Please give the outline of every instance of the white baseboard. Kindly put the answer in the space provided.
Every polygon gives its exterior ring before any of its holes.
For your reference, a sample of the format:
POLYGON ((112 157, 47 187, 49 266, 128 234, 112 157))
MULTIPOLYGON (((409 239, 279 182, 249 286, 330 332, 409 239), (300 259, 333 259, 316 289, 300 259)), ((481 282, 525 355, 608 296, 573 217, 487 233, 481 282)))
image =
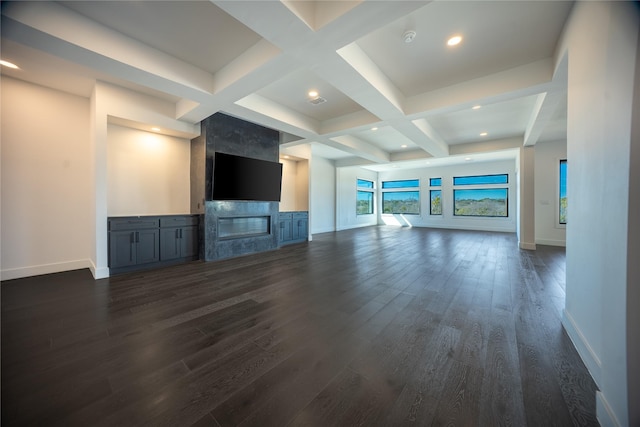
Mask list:
POLYGON ((566 241, 564 240, 541 239, 536 239, 536 244, 552 246, 555 246, 566 247, 566 241))
POLYGON ((34 276, 48 274, 81 269, 87 268, 91 269, 92 263, 88 260, 77 260, 75 261, 71 261, 33 266, 15 268, 2 270, 0 273, 0 279, 2 281, 34 276))
POLYGON ((568 311, 564 308, 563 313, 562 324, 582 360, 586 366, 598 388, 601 388, 601 361, 589 344, 585 337, 580 330, 575 321, 568 311))
POLYGON ((352 229, 368 227, 376 226, 379 224, 375 223, 368 223, 366 224, 360 224, 344 226, 339 227, 334 231, 343 231, 352 229))
POLYGON ((599 423, 601 427, 622 427, 622 425, 614 414, 603 393, 597 390, 596 395, 596 415, 599 423))
POLYGON ((314 229, 312 230, 312 234, 319 234, 333 232, 337 231, 337 230, 331 227, 327 228, 322 228, 314 229))
POLYGON ((97 268, 94 263, 93 260, 89 260, 90 265, 89 268, 94 278, 94 279, 98 280, 99 279, 108 278, 110 274, 110 272, 109 268, 97 268))
POLYGON ((498 232, 509 233, 515 233, 515 228, 507 227, 508 228, 501 227, 479 226, 478 227, 470 225, 458 225, 442 224, 435 222, 431 223, 412 223, 411 226, 414 227, 441 229, 461 230, 476 231, 498 232))
POLYGON ((520 249, 531 250, 536 250, 536 245, 535 243, 519 242, 519 245, 520 249))

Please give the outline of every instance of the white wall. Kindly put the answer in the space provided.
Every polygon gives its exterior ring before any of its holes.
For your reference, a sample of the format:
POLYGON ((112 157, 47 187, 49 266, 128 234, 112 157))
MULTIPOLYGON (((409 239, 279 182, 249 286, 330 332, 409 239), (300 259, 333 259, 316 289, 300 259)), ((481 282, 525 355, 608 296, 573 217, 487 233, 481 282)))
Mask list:
POLYGON ((317 156, 313 156, 309 163, 310 181, 310 205, 309 212, 310 230, 311 234, 316 233, 330 232, 336 230, 335 212, 336 206, 336 169, 334 163, 330 160, 317 156))
MULTIPOLYGON (((627 277, 627 262, 638 262, 640 254, 628 253, 628 223, 638 218, 629 218, 629 199, 637 199, 638 195, 630 193, 629 179, 630 174, 631 118, 639 109, 632 107, 638 35, 640 20, 638 8, 632 2, 576 2, 566 27, 558 54, 558 60, 568 54, 568 121, 567 134, 568 180, 567 194, 570 205, 570 217, 567 226, 567 260, 566 305, 563 323, 598 385, 597 402, 597 417, 603 426, 630 426, 629 408, 639 404, 629 400, 628 387, 638 387, 637 382, 627 376, 627 339, 638 341, 639 324, 627 323, 627 289, 639 286, 627 277)), ((631 305, 637 311, 637 301, 631 305)))
POLYGON ((378 173, 358 167, 337 168, 337 187, 336 212, 337 230, 341 230, 378 224, 377 201, 379 197, 377 193, 374 196, 374 213, 370 215, 356 215, 357 191, 357 179, 366 179, 375 182, 378 180, 378 173))
MULTIPOLYGON (((380 214, 380 223, 392 223, 422 227, 449 228, 509 232, 515 232, 517 211, 516 200, 517 189, 515 172, 515 161, 506 160, 494 162, 471 162, 460 165, 427 167, 421 169, 379 172, 379 181, 410 179, 420 179, 421 215, 405 215, 401 218, 386 214, 380 214), (453 176, 463 176, 493 174, 505 174, 509 174, 509 184, 504 185, 509 188, 508 199, 508 218, 461 217, 453 215, 453 176), (443 215, 430 215, 429 178, 442 178, 442 197, 443 215), (401 224, 405 220, 409 224, 401 224)), ((381 203, 381 198, 377 198, 378 208, 381 203)))
POLYGON ((538 142, 535 146, 535 242, 538 244, 560 246, 566 246, 566 233, 565 226, 559 224, 559 161, 567 158, 567 147, 566 140, 549 142, 538 142))
POLYGON ((108 133, 108 156, 107 160, 108 180, 108 216, 171 214, 184 214, 190 212, 190 140, 153 133, 116 125, 109 124, 107 129, 108 133))
MULTIPOLYGON (((636 305, 640 299, 640 254, 640 221, 636 220, 640 217, 640 116, 637 112, 640 107, 640 84, 635 83, 634 92, 634 109, 631 139, 630 156, 629 197, 629 213, 627 259, 627 299, 626 303, 627 321, 627 364, 629 415, 629 425, 640 426, 640 405, 636 404, 640 399, 640 341, 640 311, 636 305)), ((638 43, 636 54, 635 82, 640 82, 640 43, 638 43)))
POLYGON ((53 272, 89 267, 90 247, 91 178, 89 136, 89 100, 3 76, 1 80, 2 97, 1 220, 1 276, 3 280, 53 272))

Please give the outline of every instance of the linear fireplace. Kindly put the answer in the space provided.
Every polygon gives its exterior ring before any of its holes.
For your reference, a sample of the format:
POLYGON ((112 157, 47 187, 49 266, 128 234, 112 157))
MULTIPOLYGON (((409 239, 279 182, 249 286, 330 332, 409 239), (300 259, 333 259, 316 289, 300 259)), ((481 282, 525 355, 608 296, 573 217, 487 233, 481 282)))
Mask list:
POLYGON ((270 235, 270 216, 253 216, 249 217, 218 217, 218 239, 223 240, 249 237, 253 236, 270 235))
POLYGON ((205 238, 204 247, 205 260, 218 260, 253 253, 276 249, 278 245, 277 225, 278 221, 278 202, 217 201, 208 201, 205 203, 204 234, 205 238))

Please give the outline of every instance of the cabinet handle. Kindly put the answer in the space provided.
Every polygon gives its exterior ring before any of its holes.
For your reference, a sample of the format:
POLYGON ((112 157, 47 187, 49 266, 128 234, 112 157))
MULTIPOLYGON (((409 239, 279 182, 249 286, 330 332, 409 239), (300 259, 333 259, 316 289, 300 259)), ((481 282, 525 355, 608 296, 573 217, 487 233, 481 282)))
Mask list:
POLYGON ((139 243, 139 232, 136 232, 136 243, 139 243))
POLYGON ((183 236, 183 231, 184 230, 180 229, 180 238, 184 237, 183 236))

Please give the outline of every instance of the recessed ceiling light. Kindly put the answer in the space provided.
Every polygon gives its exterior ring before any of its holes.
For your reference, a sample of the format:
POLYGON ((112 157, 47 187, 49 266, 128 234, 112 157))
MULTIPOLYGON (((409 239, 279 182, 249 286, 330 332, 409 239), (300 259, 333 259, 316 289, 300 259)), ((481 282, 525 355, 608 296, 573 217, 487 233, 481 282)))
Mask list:
POLYGON ((308 92, 308 96, 314 98, 318 96, 320 94, 315 90, 311 90, 308 92))
POLYGON ((401 148, 407 148, 407 144, 403 144, 402 143, 401 148))
POLYGON ((378 129, 378 127, 373 127, 372 126, 371 131, 377 131, 378 129))
POLYGON ((428 165, 432 163, 430 161, 426 161, 427 166, 428 165))
POLYGON ((475 105, 471 108, 474 110, 480 109, 482 106, 480 105, 475 105))
POLYGON ((15 69, 19 69, 20 68, 16 65, 10 62, 4 60, 0 60, 0 65, 5 66, 9 68, 15 69))
POLYGON ((155 132, 157 132, 161 131, 161 129, 157 127, 152 127, 151 130, 155 132))
POLYGON ((291 157, 288 155, 282 156, 286 159, 289 159, 291 157))
POLYGON ((467 157, 463 160, 467 161, 471 161, 473 159, 469 157, 467 157))
POLYGON ((457 36, 452 36, 452 37, 448 39, 447 44, 449 46, 455 46, 459 44, 462 40, 462 36, 456 35, 457 36))
POLYGON ((486 136, 489 134, 487 132, 484 132, 480 133, 480 136, 486 136))

